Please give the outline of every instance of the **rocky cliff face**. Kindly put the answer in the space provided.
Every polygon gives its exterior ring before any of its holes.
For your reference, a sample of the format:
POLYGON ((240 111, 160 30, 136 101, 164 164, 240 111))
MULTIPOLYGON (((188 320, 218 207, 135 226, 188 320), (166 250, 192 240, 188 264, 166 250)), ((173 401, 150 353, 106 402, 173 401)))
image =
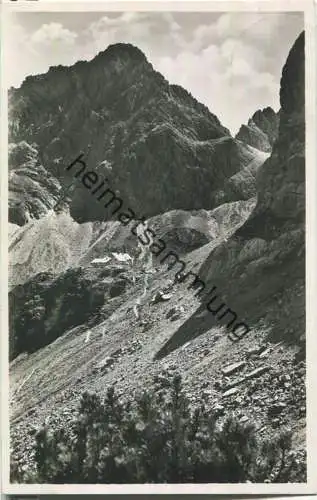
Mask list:
MULTIPOLYGON (((305 132, 304 32, 296 41, 290 52, 282 72, 280 95, 281 110, 278 136, 269 159, 260 167, 257 178, 257 188, 258 196, 257 205, 245 223, 226 241, 213 250, 202 266, 199 273, 202 278, 210 287, 217 286, 217 298, 212 307, 214 311, 223 303, 222 313, 226 304, 237 313, 239 318, 251 327, 250 336, 260 326, 269 330, 271 339, 276 341, 281 339, 303 345, 305 337, 305 132)), ((186 322, 158 353, 159 358, 195 336, 207 331, 214 324, 227 324, 228 316, 221 320, 206 309, 206 303, 186 322)))
POLYGON ((128 274, 124 266, 117 265, 113 266, 109 265, 106 271, 102 268, 91 267, 70 269, 56 277, 51 272, 39 273, 24 284, 16 287, 9 293, 10 311, 10 358, 12 359, 22 352, 34 352, 53 341, 71 328, 84 323, 95 324, 99 321, 104 320, 115 310, 122 298, 127 287, 132 285, 132 273, 128 274))
MULTIPOLYGON (((147 217, 172 209, 210 209, 222 202, 249 198, 255 194, 253 178, 247 192, 241 188, 227 191, 226 181, 248 166, 261 164, 264 160, 256 151, 230 136, 229 132, 205 106, 199 103, 183 88, 168 83, 151 65, 140 50, 128 44, 116 44, 97 55, 91 62, 79 62, 71 67, 52 67, 46 74, 27 77, 20 89, 11 89, 9 97, 10 107, 10 142, 14 151, 23 141, 25 154, 20 154, 19 159, 12 162, 12 178, 10 182, 10 222, 21 225, 31 217, 38 218, 47 206, 53 209, 57 192, 61 198, 74 179, 73 173, 64 170, 82 151, 88 170, 96 170, 101 178, 109 179, 109 184, 134 211, 147 217), (35 165, 27 164, 27 155, 36 148, 37 165, 43 179, 47 177, 52 185, 52 190, 47 184, 41 193, 30 192, 24 188, 31 183, 35 175, 35 165)), ((70 207, 70 213, 79 222, 110 219, 111 214, 77 180, 68 193, 67 203, 70 207)))
POLYGON ((264 152, 271 152, 274 143, 278 135, 279 117, 279 113, 275 113, 271 107, 267 107, 262 110, 257 110, 249 120, 247 125, 242 125, 236 137, 236 139, 240 140, 264 152))
POLYGON ((24 141, 17 143, 11 143, 9 149, 9 184, 10 188, 9 203, 9 220, 14 223, 19 225, 23 225, 33 218, 39 218, 55 205, 58 198, 61 186, 57 178, 48 172, 39 161, 39 153, 35 145, 31 146, 24 141))

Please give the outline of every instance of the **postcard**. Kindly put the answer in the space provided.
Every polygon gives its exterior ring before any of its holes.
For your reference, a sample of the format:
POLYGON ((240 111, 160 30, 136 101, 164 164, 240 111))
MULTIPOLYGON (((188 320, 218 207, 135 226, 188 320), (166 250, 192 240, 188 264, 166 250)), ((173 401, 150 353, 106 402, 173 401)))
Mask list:
POLYGON ((218 494, 316 494, 315 368, 316 346, 316 128, 314 2, 64 2, 26 1, 2 3, 2 94, 1 239, 3 291, 2 298, 2 445, 4 493, 11 495, 141 493, 218 494))

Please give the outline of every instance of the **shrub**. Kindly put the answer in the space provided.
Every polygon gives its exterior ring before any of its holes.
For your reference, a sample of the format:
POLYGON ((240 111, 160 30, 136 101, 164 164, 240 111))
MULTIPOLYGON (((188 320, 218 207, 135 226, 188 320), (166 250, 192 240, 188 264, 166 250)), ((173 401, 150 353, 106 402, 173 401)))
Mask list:
MULTIPOLYGON (((170 387, 156 391, 147 391, 132 401, 121 401, 113 388, 109 388, 104 402, 95 394, 84 393, 81 399, 78 416, 70 430, 42 428, 35 437, 35 451, 36 473, 24 475, 23 482, 68 483, 150 483, 259 482, 286 482, 296 476, 295 461, 288 459, 291 441, 290 434, 284 434, 266 441, 260 440, 257 436, 253 425, 242 424, 230 415, 220 422, 201 405, 193 409, 183 391, 180 376, 176 375, 170 383, 170 387)), ((21 481, 21 473, 13 466, 11 470, 12 480, 21 481)))
POLYGON ((87 278, 82 268, 73 268, 67 270, 56 278, 49 273, 41 273, 32 278, 23 285, 15 287, 9 294, 10 324, 10 361, 23 352, 33 352, 52 342, 63 334, 70 328, 86 322, 97 314, 104 303, 104 292, 103 287, 87 278))

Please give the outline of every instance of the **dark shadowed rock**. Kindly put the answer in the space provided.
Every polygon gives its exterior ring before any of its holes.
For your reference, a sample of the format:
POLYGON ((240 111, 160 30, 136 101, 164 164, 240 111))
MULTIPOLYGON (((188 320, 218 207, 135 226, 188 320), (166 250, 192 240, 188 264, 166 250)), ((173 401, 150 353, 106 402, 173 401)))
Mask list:
POLYGON ((57 277, 50 273, 39 273, 22 285, 15 286, 9 294, 10 328, 10 358, 12 359, 22 352, 33 352, 52 342, 70 328, 89 322, 93 324, 103 312, 102 308, 105 304, 105 317, 109 316, 117 305, 116 297, 123 294, 128 285, 131 285, 131 277, 121 275, 117 276, 115 272, 116 266, 112 265, 109 269, 112 279, 107 281, 101 278, 102 270, 93 267, 69 269, 57 277))

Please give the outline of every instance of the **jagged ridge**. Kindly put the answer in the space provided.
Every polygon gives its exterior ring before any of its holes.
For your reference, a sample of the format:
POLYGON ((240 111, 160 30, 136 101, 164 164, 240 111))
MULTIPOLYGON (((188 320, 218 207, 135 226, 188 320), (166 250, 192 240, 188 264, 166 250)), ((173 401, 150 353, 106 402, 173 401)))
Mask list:
MULTIPOLYGON (((109 47, 89 62, 78 62, 73 66, 52 68, 45 74, 26 78, 20 89, 11 89, 9 97, 10 105, 10 141, 17 144, 23 140, 29 144, 36 143, 40 162, 48 173, 58 180, 63 189, 73 180, 72 173, 65 172, 65 168, 82 150, 89 169, 97 169, 101 176, 106 176, 113 187, 133 210, 148 217, 172 209, 211 209, 220 203, 218 191, 225 190, 225 181, 254 161, 258 153, 231 137, 229 132, 210 111, 179 86, 169 84, 162 75, 155 71, 140 50, 128 44, 118 44, 109 47)), ((102 205, 95 202, 85 188, 79 182, 74 189, 69 201, 72 216, 79 222, 108 219, 112 213, 106 213, 102 205)), ((13 198, 9 213, 11 223, 22 224, 26 221, 24 205, 18 205, 19 200, 13 198)), ((247 198, 254 195, 254 189, 247 193, 235 193, 234 200, 247 198)), ((31 209, 31 216, 38 217, 38 213, 31 209)), ((229 194, 224 201, 231 201, 229 194)))
POLYGON ((263 109, 256 111, 249 120, 247 125, 242 124, 236 136, 236 139, 240 140, 264 152, 271 152, 274 143, 278 135, 279 113, 275 113, 271 107, 267 107, 263 109))

